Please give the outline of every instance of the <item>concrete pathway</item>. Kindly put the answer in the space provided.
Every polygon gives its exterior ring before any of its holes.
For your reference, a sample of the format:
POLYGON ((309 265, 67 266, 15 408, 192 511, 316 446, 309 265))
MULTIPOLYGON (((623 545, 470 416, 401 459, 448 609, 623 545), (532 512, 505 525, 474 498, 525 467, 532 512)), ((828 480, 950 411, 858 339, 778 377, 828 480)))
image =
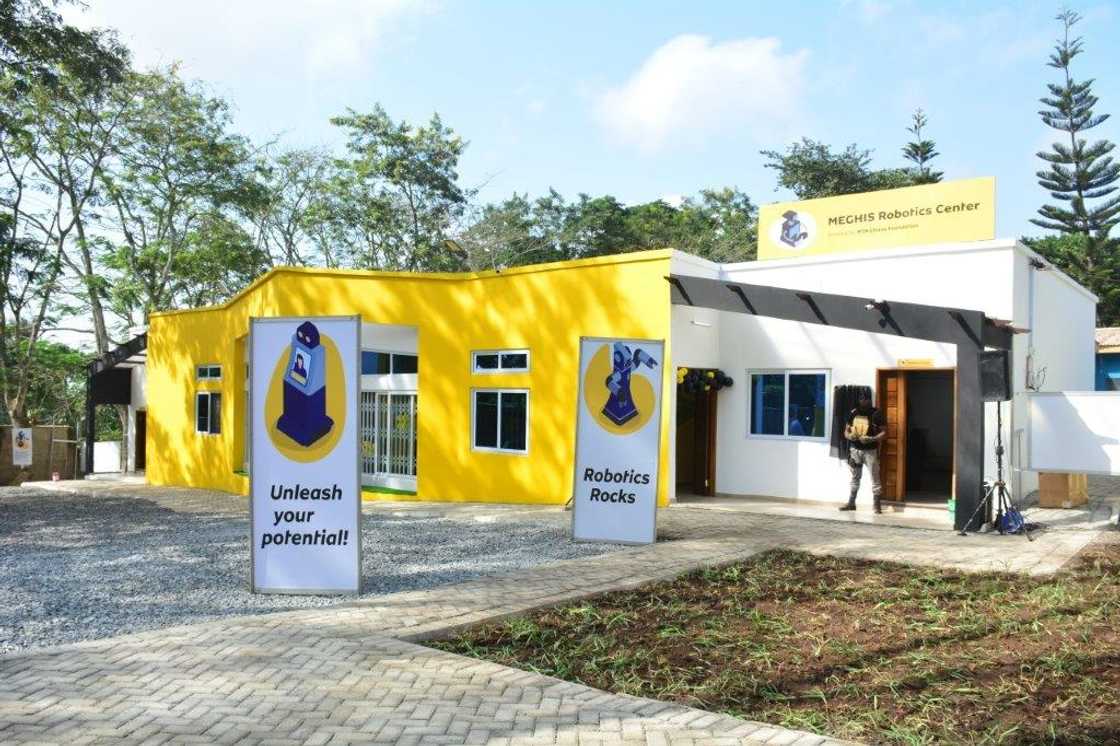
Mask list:
MULTIPOLYGON (((0 657, 0 743, 83 743, 113 740, 130 743, 391 743, 804 744, 837 743, 820 737, 638 698, 626 697, 417 646, 414 641, 443 637, 474 624, 597 593, 671 578, 695 568, 737 560, 774 547, 971 570, 1001 569, 1034 573, 1054 572, 1097 534, 1093 531, 1053 531, 1030 543, 1019 537, 977 536, 962 538, 953 533, 676 507, 659 514, 659 543, 592 558, 572 560, 435 589, 370 598, 341 606, 221 620, 0 657)), ((118 486, 112 491, 188 511, 244 511, 244 499, 213 493, 118 486)), ((367 510, 440 511, 445 506, 413 503, 371 503, 367 510)), ((448 506, 486 518, 501 506, 448 506)))

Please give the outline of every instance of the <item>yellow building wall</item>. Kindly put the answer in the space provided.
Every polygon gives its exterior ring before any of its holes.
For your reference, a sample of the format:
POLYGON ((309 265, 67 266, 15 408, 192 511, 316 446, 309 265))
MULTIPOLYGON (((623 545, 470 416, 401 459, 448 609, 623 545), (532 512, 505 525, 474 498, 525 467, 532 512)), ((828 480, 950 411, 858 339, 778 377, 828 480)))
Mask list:
MULTIPOLYGON (((665 361, 670 357, 669 250, 647 252, 477 274, 406 274, 297 269, 275 269, 222 307, 154 314, 149 325, 147 369, 148 424, 147 477, 151 484, 192 486, 248 494, 248 478, 242 474, 245 405, 243 344, 251 317, 360 315, 364 323, 415 325, 418 329, 418 430, 417 499, 431 500, 563 504, 572 491, 580 336, 665 339, 665 361), (524 388, 530 390, 528 454, 522 455, 473 451, 471 444, 471 393, 473 388, 524 388), (529 373, 473 375, 471 351, 527 347, 532 360, 529 373), (204 390, 222 391, 221 435, 195 433, 194 393, 204 390), (222 364, 221 381, 197 382, 194 369, 201 363, 222 364)), ((673 370, 663 372, 659 501, 668 504, 670 387, 676 384, 673 370)))

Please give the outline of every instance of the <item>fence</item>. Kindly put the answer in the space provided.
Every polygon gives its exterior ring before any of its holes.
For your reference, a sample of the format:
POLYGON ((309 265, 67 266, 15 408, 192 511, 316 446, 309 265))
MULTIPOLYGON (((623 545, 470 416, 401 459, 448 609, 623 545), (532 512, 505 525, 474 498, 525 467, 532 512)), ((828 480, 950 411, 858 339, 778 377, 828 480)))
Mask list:
POLYGON ((13 464, 11 426, 3 424, 0 428, 0 485, 17 485, 27 481, 41 481, 50 480, 55 471, 64 479, 78 478, 78 463, 77 444, 73 442, 65 443, 58 441, 71 441, 75 440, 72 428, 65 425, 41 425, 32 427, 32 463, 30 467, 22 466, 17 467, 13 464))

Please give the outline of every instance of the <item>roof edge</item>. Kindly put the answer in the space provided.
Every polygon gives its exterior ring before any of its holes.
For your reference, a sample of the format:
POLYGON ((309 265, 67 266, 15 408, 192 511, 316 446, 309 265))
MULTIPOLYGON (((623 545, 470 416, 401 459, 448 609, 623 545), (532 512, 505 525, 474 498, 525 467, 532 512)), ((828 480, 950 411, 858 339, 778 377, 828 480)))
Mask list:
POLYGON ((342 269, 282 266, 274 267, 254 280, 228 300, 220 304, 184 309, 174 309, 149 313, 149 318, 155 318, 228 309, 277 276, 283 274, 298 274, 367 279, 394 280, 424 280, 441 282, 456 281, 470 281, 617 264, 625 264, 669 259, 675 250, 666 248, 630 252, 618 254, 519 266, 503 270, 490 270, 471 272, 420 272, 342 269))

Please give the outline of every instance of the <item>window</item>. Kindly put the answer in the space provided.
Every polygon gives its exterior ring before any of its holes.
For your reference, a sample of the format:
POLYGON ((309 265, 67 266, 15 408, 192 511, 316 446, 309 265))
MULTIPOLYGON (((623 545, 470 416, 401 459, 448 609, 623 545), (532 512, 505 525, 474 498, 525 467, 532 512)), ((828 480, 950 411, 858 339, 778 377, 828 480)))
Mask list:
POLYGON ((760 436, 817 439, 828 438, 828 372, 816 370, 791 370, 787 371, 749 371, 750 384, 748 422, 748 436, 760 436))
POLYGON ((525 372, 529 370, 529 350, 500 350, 498 351, 474 351, 472 358, 473 362, 472 367, 474 373, 525 372))
POLYGON ((473 445, 475 449, 519 453, 527 453, 528 421, 528 392, 513 390, 474 390, 473 395, 473 445))
POLYGON ((361 354, 362 375, 413 374, 418 373, 418 356, 413 354, 393 353, 367 350, 363 350, 361 354))
POLYGON ((200 433, 213 434, 221 434, 221 419, 220 415, 221 403, 221 394, 217 392, 198 392, 196 396, 196 431, 200 433))
POLYGON ((197 380, 221 380, 221 366, 212 364, 205 364, 197 366, 197 380))

